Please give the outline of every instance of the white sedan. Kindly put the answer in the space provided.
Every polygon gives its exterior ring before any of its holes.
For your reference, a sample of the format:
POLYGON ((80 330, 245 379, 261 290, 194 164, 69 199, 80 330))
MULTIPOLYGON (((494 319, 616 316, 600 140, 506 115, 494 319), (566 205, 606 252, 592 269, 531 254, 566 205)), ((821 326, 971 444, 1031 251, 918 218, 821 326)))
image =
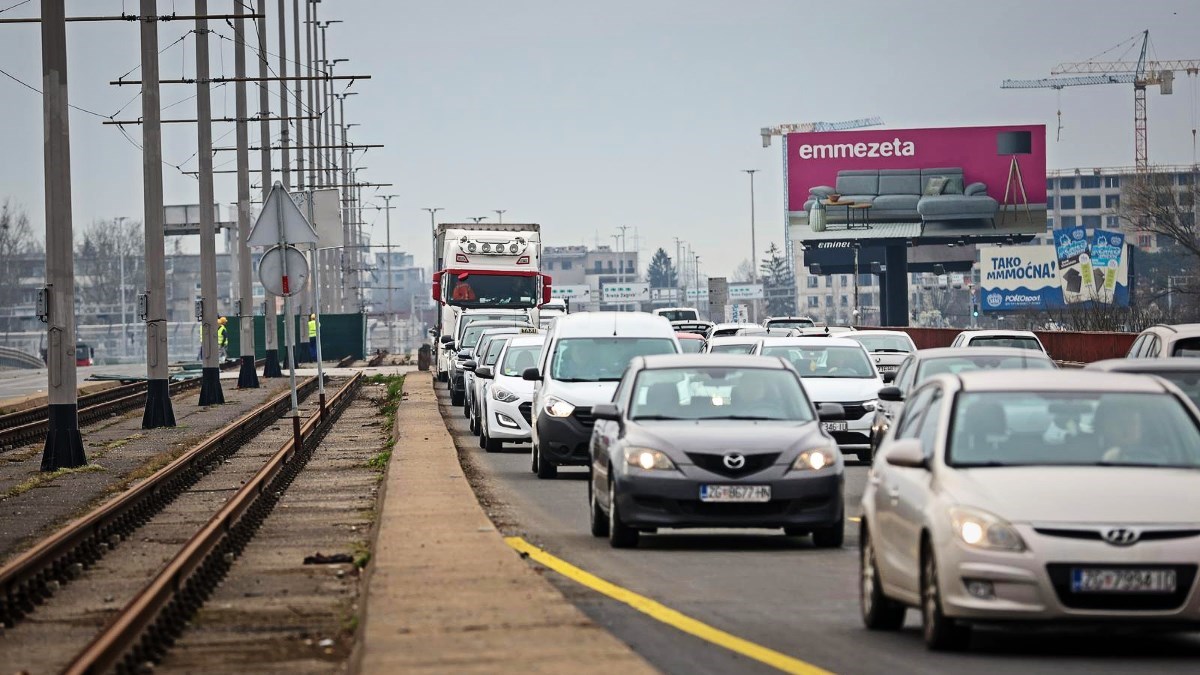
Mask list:
POLYGON ((489 367, 481 373, 477 371, 477 377, 486 377, 490 382, 486 393, 480 398, 480 446, 489 452, 499 452, 505 443, 529 442, 532 436, 531 423, 533 383, 522 378, 525 369, 536 367, 544 344, 544 335, 520 335, 510 339, 493 367, 489 367))
POLYGON ((909 399, 903 414, 882 442, 863 496, 860 539, 862 619, 869 629, 898 630, 908 607, 920 608, 925 642, 930 649, 958 649, 968 647, 973 624, 1086 623, 1168 623, 1200 631, 1200 596, 1195 587, 1200 536, 1200 412, 1175 386, 1156 378, 1118 373, 1017 370, 939 375, 924 382, 909 399))

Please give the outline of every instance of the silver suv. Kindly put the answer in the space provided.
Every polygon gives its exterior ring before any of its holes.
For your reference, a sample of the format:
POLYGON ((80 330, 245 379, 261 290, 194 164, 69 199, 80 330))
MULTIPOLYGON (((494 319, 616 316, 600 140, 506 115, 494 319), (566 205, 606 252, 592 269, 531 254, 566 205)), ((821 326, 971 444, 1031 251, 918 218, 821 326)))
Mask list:
POLYGON ((1128 358, 1191 357, 1200 357, 1200 324, 1185 324, 1173 325, 1159 324, 1150 327, 1141 332, 1132 345, 1126 356, 1128 358))

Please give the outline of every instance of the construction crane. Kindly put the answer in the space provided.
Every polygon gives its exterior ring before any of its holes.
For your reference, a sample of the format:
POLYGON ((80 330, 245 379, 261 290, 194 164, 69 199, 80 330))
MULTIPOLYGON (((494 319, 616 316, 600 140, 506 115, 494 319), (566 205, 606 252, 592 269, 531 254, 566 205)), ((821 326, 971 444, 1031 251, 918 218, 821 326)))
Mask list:
MULTIPOLYGON (((1009 89, 1048 88, 1061 91, 1064 87, 1109 84, 1134 84, 1135 166, 1138 172, 1148 172, 1146 90, 1148 86, 1159 86, 1161 94, 1168 95, 1173 93, 1175 71, 1183 71, 1194 78, 1200 70, 1200 60, 1173 60, 1167 61, 1147 60, 1149 41, 1149 31, 1145 30, 1140 35, 1141 40, 1139 56, 1136 61, 1090 61, 1061 63, 1051 70, 1051 75, 1075 75, 1071 77, 1057 77, 1028 80, 1004 80, 1000 88, 1009 89)), ((1139 36, 1135 35, 1116 47, 1137 41, 1139 36)), ((1193 127, 1193 144, 1197 132, 1193 127)), ((1061 109, 1058 114, 1061 131, 1061 109)))
POLYGON ((883 125, 883 120, 876 116, 838 122, 811 122, 783 124, 772 127, 763 127, 760 132, 764 149, 770 147, 772 137, 792 133, 820 132, 848 130, 883 125))

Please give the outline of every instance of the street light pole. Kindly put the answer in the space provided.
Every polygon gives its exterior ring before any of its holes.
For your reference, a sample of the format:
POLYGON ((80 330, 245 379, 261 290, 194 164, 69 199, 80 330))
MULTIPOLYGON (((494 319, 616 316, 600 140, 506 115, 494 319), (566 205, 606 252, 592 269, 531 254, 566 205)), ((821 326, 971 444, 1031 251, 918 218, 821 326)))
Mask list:
MULTIPOLYGON (((752 285, 757 281, 756 271, 756 258, 757 254, 756 241, 755 206, 755 185, 754 176, 759 170, 755 169, 741 170, 750 176, 750 222, 752 254, 750 260, 751 265, 750 272, 750 279, 752 285)), ((753 317, 752 322, 758 323, 760 319, 758 308, 759 308, 758 299, 751 301, 751 306, 753 310, 753 317)))
POLYGON ((123 223, 128 218, 121 216, 113 218, 116 225, 117 240, 119 245, 119 271, 120 281, 119 300, 121 308, 122 357, 129 357, 129 340, 125 291, 126 287, 125 267, 126 247, 127 242, 124 238, 123 223))
POLYGON ((441 207, 424 207, 421 209, 428 212, 430 216, 431 247, 432 251, 431 266, 432 274, 437 274, 439 265, 438 258, 436 247, 436 227, 435 216, 437 212, 445 209, 441 207))
POLYGON ((386 313, 388 321, 388 349, 389 353, 395 354, 394 326, 395 310, 393 304, 392 248, 391 247, 390 212, 392 208, 390 204, 391 199, 399 195, 390 194, 381 196, 385 202, 385 229, 386 251, 386 313))
POLYGON ((497 209, 493 211, 498 215, 498 224, 503 224, 503 214, 507 211, 504 209, 497 209))

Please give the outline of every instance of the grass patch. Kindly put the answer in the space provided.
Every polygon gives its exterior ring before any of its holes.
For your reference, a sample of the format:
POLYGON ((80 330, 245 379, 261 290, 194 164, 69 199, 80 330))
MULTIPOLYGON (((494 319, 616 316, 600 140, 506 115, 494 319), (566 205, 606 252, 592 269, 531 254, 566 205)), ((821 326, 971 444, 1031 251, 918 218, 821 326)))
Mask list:
POLYGON ((31 477, 9 489, 3 496, 4 499, 15 497, 67 475, 107 471, 107 469, 98 464, 88 464, 80 467, 64 468, 51 472, 39 474, 31 477))
POLYGON ((371 553, 368 542, 362 540, 355 542, 353 553, 353 563, 357 569, 364 569, 371 559, 371 553))
POLYGON ((385 385, 386 391, 381 408, 384 420, 384 451, 374 456, 368 461, 367 466, 381 472, 385 467, 391 456, 391 449, 395 443, 394 430, 396 412, 401 399, 404 379, 404 375, 386 375, 378 374, 367 379, 367 384, 385 385))
POLYGON ((151 458, 107 489, 109 493, 118 493, 127 490, 132 484, 147 478, 156 473, 179 457, 191 447, 187 444, 180 444, 175 447, 151 458))
POLYGON ((378 472, 383 472, 390 461, 392 454, 392 450, 386 450, 377 454, 367 461, 367 467, 378 472))

